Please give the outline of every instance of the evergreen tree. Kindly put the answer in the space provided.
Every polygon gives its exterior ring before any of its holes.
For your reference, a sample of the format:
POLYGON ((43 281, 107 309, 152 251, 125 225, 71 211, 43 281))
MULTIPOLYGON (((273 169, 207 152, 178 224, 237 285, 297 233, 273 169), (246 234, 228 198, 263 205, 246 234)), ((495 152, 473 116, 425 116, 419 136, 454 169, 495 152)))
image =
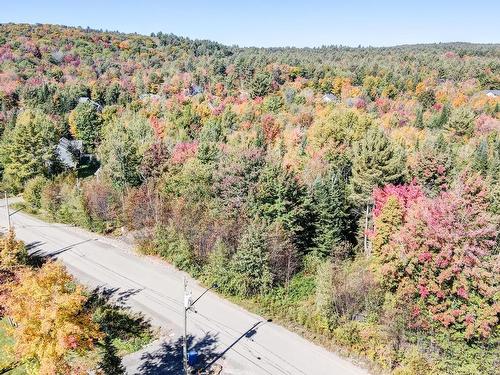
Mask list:
POLYGON ((459 137, 467 136, 471 136, 473 132, 474 128, 474 113, 469 109, 465 107, 460 107, 452 112, 448 121, 446 125, 446 129, 451 132, 455 135, 459 137))
POLYGON ((258 73, 254 78, 251 83, 251 89, 250 87, 252 99, 253 98, 258 97, 262 97, 269 93, 271 89, 271 84, 272 80, 270 75, 266 73, 258 73))
POLYGON ((451 109, 449 104, 448 103, 443 106, 443 107, 441 111, 438 115, 434 116, 430 124, 430 128, 440 129, 444 128, 448 121, 451 113, 451 109))
POLYGON ((394 146, 386 135, 382 131, 377 128, 371 128, 362 140, 354 144, 352 166, 352 197, 355 203, 367 205, 369 203, 372 192, 375 187, 382 186, 391 183, 396 183, 401 182, 404 178, 404 154, 394 146))
POLYGON ((231 281, 231 274, 228 269, 228 265, 230 261, 230 253, 228 248, 222 240, 218 239, 215 243, 213 248, 208 257, 208 261, 203 270, 203 280, 208 285, 218 284, 218 290, 224 292, 230 291, 231 281))
POLYGON ((489 166, 488 149, 488 143, 486 139, 483 139, 477 146, 473 156, 473 168, 484 177, 487 174, 489 166))
POLYGON ((330 256, 335 245, 348 238, 350 228, 349 205, 347 198, 347 193, 345 184, 342 178, 335 173, 332 173, 324 179, 317 181, 312 188, 313 202, 313 207, 315 219, 315 236, 313 241, 315 250, 319 253, 325 256, 330 256))
POLYGON ((245 232, 241 239, 237 250, 231 261, 231 271, 234 275, 233 282, 233 290, 238 294, 244 296, 250 296, 268 291, 272 283, 271 273, 269 267, 269 253, 266 247, 265 228, 264 223, 254 222, 247 227, 245 232))
POLYGON ((283 170, 281 166, 272 164, 265 167, 260 174, 258 182, 254 189, 251 200, 250 207, 250 213, 255 215, 261 219, 268 225, 277 222, 281 223, 285 231, 287 231, 293 239, 299 250, 305 250, 310 244, 310 240, 312 228, 310 204, 304 186, 299 183, 296 178, 291 172, 283 170))
POLYGON ((414 123, 414 127, 419 128, 417 129, 422 129, 424 128, 423 115, 423 109, 424 108, 420 107, 416 110, 416 115, 414 123))

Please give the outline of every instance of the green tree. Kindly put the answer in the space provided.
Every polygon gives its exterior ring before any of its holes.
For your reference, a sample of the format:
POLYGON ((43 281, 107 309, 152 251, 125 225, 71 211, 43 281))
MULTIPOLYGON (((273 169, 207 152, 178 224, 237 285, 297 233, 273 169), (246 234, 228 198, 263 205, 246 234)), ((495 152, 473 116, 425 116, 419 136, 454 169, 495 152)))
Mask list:
POLYGON ((314 247, 317 252, 325 256, 330 256, 334 247, 348 237, 350 227, 349 208, 345 183, 341 177, 335 173, 330 173, 327 177, 318 181, 314 184, 312 189, 313 203, 313 208, 315 219, 315 236, 313 240, 314 247))
POLYGON ((84 145, 87 150, 92 151, 94 150, 99 139, 102 122, 99 112, 91 102, 87 101, 78 104, 73 111, 70 112, 68 120, 72 135, 77 139, 82 140, 84 145))
POLYGON ((434 117, 431 121, 430 126, 431 128, 440 129, 444 128, 446 125, 450 117, 451 111, 450 105, 448 103, 443 106, 443 107, 440 113, 434 117))
POLYGON ((230 291, 232 280, 230 270, 228 270, 228 265, 230 261, 230 253, 228 248, 222 240, 218 239, 215 243, 213 248, 208 257, 208 261, 203 270, 203 274, 202 276, 205 283, 210 286, 216 284, 218 285, 218 290, 225 292, 230 291))
POLYGON ((404 156, 401 150, 395 147, 385 133, 377 128, 371 128, 363 139, 354 144, 353 150, 352 169, 352 197, 355 203, 367 205, 371 200, 371 195, 374 188, 388 184, 401 182, 404 178, 404 156))
POLYGON ((308 144, 318 150, 325 148, 328 154, 334 154, 339 152, 339 150, 346 146, 351 146, 353 142, 358 141, 364 136, 372 124, 373 121, 371 117, 352 108, 346 108, 331 106, 323 113, 317 116, 314 121, 308 132, 308 136, 307 140, 308 144))
POLYGON ((48 181, 45 177, 41 176, 36 176, 28 181, 25 185, 23 196, 24 201, 28 204, 31 209, 36 210, 41 209, 41 204, 42 192, 44 188, 48 181))
POLYGON ((153 141, 153 131, 147 119, 137 114, 130 113, 127 113, 115 119, 103 129, 103 139, 98 150, 98 155, 101 161, 103 172, 110 177, 113 182, 117 187, 122 188, 128 185, 135 186, 140 184, 143 178, 140 172, 141 163, 145 152, 149 147, 153 141))
POLYGON ((280 165, 271 164, 265 167, 260 174, 259 179, 253 191, 250 204, 250 212, 260 218, 268 225, 277 222, 281 223, 284 230, 289 233, 300 250, 304 251, 310 244, 310 237, 312 230, 311 213, 310 206, 304 186, 299 183, 294 175, 290 171, 282 169, 280 165))
POLYGON ((448 121, 446 125, 446 129, 451 132, 455 135, 459 137, 467 136, 471 136, 473 132, 474 128, 474 114, 471 110, 466 107, 460 107, 460 108, 453 110, 448 121))
POLYGON ((475 170, 483 176, 487 174, 489 166, 489 161, 488 152, 489 146, 487 140, 483 139, 477 146, 475 152, 474 150, 472 165, 473 169, 475 170))
POLYGON ((234 275, 233 283, 233 290, 238 294, 244 296, 248 296, 265 293, 270 289, 272 282, 272 278, 269 266, 269 253, 266 247, 265 228, 264 224, 259 222, 253 222, 247 227, 245 232, 241 239, 237 250, 232 259, 230 268, 234 275))
POLYGON ((424 91, 423 91, 417 95, 417 98, 424 108, 427 109, 433 106, 434 105, 436 100, 434 91, 432 89, 428 89, 424 91))
POLYGON ((424 128, 423 113, 423 109, 424 108, 420 107, 416 110, 416 116, 414 122, 414 126, 419 129, 423 129, 424 128))
POLYGON ((403 223, 403 214, 401 206, 398 200, 395 196, 390 196, 382 209, 379 216, 375 220, 375 232, 373 242, 373 251, 374 255, 379 256, 381 255, 383 246, 389 243, 389 241, 392 235, 403 223))
POLYGON ((271 91, 271 87, 272 79, 270 75, 262 72, 255 75, 251 83, 250 87, 250 91, 252 98, 259 97, 263 97, 267 95, 271 91))
POLYGON ((113 105, 117 103, 119 99, 120 95, 120 90, 121 92, 120 85, 116 82, 115 82, 109 86, 106 90, 105 97, 105 101, 106 105, 113 105))
POLYGON ((3 178, 6 185, 15 191, 21 190, 25 182, 31 178, 38 175, 48 175, 56 161, 55 150, 61 132, 59 126, 50 119, 51 118, 38 110, 26 110, 21 113, 16 121, 16 125, 13 130, 4 135, 3 141, 0 147, 0 159, 4 169, 4 173, 3 178))

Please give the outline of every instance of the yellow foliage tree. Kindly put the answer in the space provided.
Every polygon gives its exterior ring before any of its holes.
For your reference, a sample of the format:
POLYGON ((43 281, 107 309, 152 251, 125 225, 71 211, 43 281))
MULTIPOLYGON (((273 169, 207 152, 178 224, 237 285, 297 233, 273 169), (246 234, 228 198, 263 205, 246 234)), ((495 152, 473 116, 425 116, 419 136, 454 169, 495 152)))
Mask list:
POLYGON ((92 321, 90 313, 85 310, 84 305, 87 299, 81 286, 76 284, 63 266, 51 261, 38 270, 24 269, 19 272, 19 282, 11 285, 9 293, 9 297, 6 301, 6 313, 15 323, 15 327, 11 328, 11 334, 15 341, 14 350, 20 362, 28 361, 33 363, 40 375, 66 374, 73 373, 67 359, 69 353, 81 353, 92 348, 96 340, 102 337, 97 325, 92 321))
POLYGON ((351 108, 337 107, 330 106, 317 112, 314 122, 307 131, 308 149, 311 154, 318 151, 323 150, 326 154, 340 152, 347 145, 362 138, 368 129, 372 124, 372 120, 369 116, 351 108))
POLYGON ((0 237, 0 268, 4 269, 12 267, 22 262, 26 259, 27 255, 26 249, 24 245, 21 241, 16 240, 14 230, 10 229, 5 236, 0 237))

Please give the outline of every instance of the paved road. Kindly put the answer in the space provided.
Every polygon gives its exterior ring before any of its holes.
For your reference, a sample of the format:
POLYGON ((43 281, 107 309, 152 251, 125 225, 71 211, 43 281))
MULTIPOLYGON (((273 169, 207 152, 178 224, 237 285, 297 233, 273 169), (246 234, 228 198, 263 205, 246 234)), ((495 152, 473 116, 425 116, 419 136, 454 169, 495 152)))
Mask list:
MULTIPOLYGON (((19 211, 11 217, 18 237, 28 245, 31 252, 50 254, 64 263, 72 274, 91 288, 102 287, 111 290, 115 298, 134 310, 143 313, 155 325, 161 327, 167 334, 160 340, 141 352, 126 358, 124 362, 129 374, 177 374, 180 370, 180 336, 183 319, 183 273, 156 259, 135 254, 130 246, 123 242, 106 238, 71 226, 43 222, 19 211)), ((223 366, 223 374, 253 375, 262 374, 324 375, 339 374, 368 374, 368 372, 287 330, 239 307, 209 292, 196 303, 196 312, 189 312, 188 331, 192 336, 191 347, 196 347, 206 359, 223 366)), ((195 298, 205 290, 190 278, 189 285, 195 298)), ((4 208, 0 208, 0 225, 4 231, 7 224, 4 208)), ((0 207, 5 204, 0 199, 0 207)))

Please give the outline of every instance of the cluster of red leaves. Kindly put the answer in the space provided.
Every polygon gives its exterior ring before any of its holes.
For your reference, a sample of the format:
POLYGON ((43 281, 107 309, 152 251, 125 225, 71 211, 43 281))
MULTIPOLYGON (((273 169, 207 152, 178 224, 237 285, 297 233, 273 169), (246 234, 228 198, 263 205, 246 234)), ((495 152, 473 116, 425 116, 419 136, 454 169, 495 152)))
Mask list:
MULTIPOLYGON (((466 339, 489 337, 493 328, 497 325, 500 312, 499 274, 494 270, 495 258, 492 252, 498 230, 498 218, 493 217, 487 210, 487 193, 483 182, 479 176, 462 175, 455 187, 433 199, 423 197, 413 188, 410 197, 421 196, 414 204, 407 205, 405 199, 407 190, 392 187, 387 190, 395 190, 402 207, 405 212, 403 225, 392 237, 390 243, 385 247, 385 251, 392 252, 391 263, 381 268, 382 277, 391 279, 388 284, 396 285, 395 293, 402 306, 410 311, 413 318, 410 327, 429 330, 434 329, 443 329, 459 333, 466 339)), ((379 191, 377 195, 382 206, 387 193, 379 191)))
POLYGON ((280 133, 280 127, 279 125, 273 116, 269 114, 267 114, 262 117, 262 125, 264 136, 266 143, 272 143, 277 138, 280 133))
POLYGON ((392 196, 396 197, 401 206, 406 210, 418 199, 424 196, 424 194, 421 188, 415 181, 408 185, 396 185, 390 184, 385 186, 381 188, 375 188, 373 192, 373 197, 374 205, 373 212, 374 218, 377 218, 380 214, 382 208, 386 203, 388 198, 392 196))
POLYGON ((500 120, 485 114, 481 114, 476 120, 475 126, 475 130, 477 134, 488 134, 494 131, 500 131, 500 120))
POLYGON ((163 139, 165 126, 163 122, 155 116, 150 117, 150 123, 154 133, 156 139, 163 139))
POLYGON ((19 84, 19 81, 17 75, 13 73, 0 73, 0 93, 3 93, 3 95, 9 95, 13 94, 16 90, 19 84))
POLYGON ((12 51, 12 49, 9 45, 5 45, 5 46, 0 47, 0 63, 11 60, 14 60, 14 55, 12 51))
POLYGON ((198 148, 198 142, 181 142, 175 145, 172 151, 171 160, 172 164, 181 164, 188 159, 195 156, 197 152, 198 148))

